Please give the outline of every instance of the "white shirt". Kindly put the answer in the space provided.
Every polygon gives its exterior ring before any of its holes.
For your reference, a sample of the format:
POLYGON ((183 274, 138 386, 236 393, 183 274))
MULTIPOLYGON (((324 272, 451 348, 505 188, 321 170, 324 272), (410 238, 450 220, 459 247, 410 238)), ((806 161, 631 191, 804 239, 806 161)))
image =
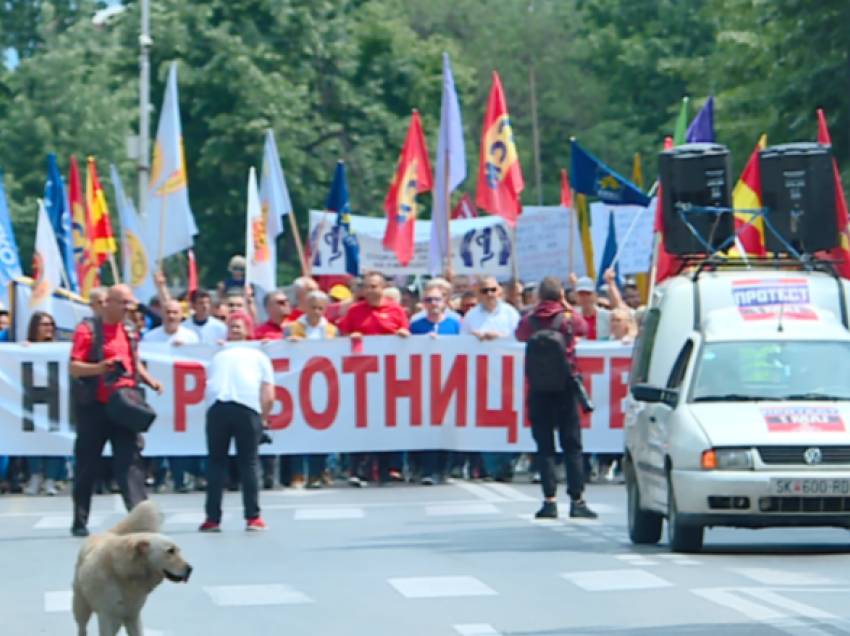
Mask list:
POLYGON ((226 346, 214 356, 207 370, 206 401, 208 407, 213 405, 216 401, 238 403, 258 413, 262 412, 260 397, 261 384, 266 383, 273 384, 273 369, 269 358, 261 351, 255 348, 232 344, 226 346))
POLYGON ((305 339, 310 340, 319 340, 326 339, 327 335, 326 326, 328 322, 323 316, 318 325, 314 327, 309 324, 306 315, 299 317, 298 321, 304 325, 305 331, 305 339))
POLYGON ((461 335, 471 335, 474 331, 487 332, 494 332, 512 338, 521 318, 520 313, 512 306, 500 300, 496 309, 491 313, 486 310, 482 304, 477 305, 464 316, 461 328, 461 335))
POLYGON ((173 344, 175 340, 183 344, 198 344, 200 341, 197 333, 181 325, 174 334, 169 334, 165 331, 164 326, 157 327, 144 334, 142 341, 146 343, 158 343, 173 344))
POLYGON ((227 325, 223 322, 211 316, 201 325, 197 324, 191 316, 183 322, 183 326, 195 333, 201 343, 214 344, 220 341, 227 340, 227 325))

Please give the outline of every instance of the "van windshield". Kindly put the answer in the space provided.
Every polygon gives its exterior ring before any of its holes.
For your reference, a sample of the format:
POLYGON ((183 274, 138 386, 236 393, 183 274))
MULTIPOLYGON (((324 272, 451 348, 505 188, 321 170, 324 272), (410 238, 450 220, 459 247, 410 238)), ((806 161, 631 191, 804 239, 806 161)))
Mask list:
POLYGON ((707 344, 703 349, 694 376, 693 402, 777 400, 850 400, 850 343, 831 341, 791 341, 775 342, 764 341, 760 342, 724 342, 707 344))

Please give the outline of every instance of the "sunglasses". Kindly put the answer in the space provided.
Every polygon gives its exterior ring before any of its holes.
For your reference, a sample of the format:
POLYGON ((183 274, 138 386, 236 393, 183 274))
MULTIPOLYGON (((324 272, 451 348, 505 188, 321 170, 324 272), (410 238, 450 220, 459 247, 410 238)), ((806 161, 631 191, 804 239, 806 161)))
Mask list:
POLYGON ((244 272, 246 268, 242 267, 237 267, 239 266, 231 268, 231 271, 244 272))
POLYGON ((56 327, 55 323, 51 322, 44 322, 40 323, 40 326, 43 327, 55 328, 56 327))
POLYGON ((286 298, 282 299, 279 299, 276 301, 278 305, 284 306, 289 304, 289 303, 288 299, 284 299, 286 298))
POLYGON ((428 297, 423 299, 423 302, 429 304, 436 304, 442 301, 442 297, 428 297))
POLYGON ((483 294, 488 294, 495 293, 499 290, 498 289, 497 287, 489 287, 485 288, 481 288, 480 291, 483 294))

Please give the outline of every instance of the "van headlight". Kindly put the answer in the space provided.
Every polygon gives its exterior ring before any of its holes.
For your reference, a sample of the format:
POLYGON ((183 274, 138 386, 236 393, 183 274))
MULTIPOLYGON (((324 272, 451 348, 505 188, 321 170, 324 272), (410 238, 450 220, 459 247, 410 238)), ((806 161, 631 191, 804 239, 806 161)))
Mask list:
POLYGON ((753 470, 753 452, 749 449, 713 449, 704 452, 702 456, 702 468, 710 470, 753 470))

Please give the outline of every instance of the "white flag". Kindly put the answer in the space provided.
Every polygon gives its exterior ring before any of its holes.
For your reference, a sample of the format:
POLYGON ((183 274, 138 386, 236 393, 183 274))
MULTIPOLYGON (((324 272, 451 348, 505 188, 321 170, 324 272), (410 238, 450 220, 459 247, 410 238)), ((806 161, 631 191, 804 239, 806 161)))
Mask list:
POLYGON ((141 230, 141 223, 134 208, 132 200, 126 198, 120 177, 114 165, 110 165, 110 170, 117 203, 119 218, 121 227, 123 267, 122 278, 132 289, 135 297, 141 302, 147 304, 158 293, 153 278, 156 265, 152 257, 152 252, 148 247, 147 238, 141 230))
POLYGON ((173 62, 170 68, 158 129, 151 168, 146 214, 147 244, 156 248, 155 259, 160 255, 165 258, 194 246, 194 237, 198 232, 189 202, 186 169, 179 109, 177 81, 177 63, 173 62), (164 222, 165 230, 160 228, 164 222))
POLYGON ((265 223, 266 234, 271 266, 273 274, 273 285, 265 291, 275 289, 277 266, 277 239, 284 231, 283 217, 292 213, 292 206, 274 137, 273 131, 267 130, 264 148, 263 164, 260 187, 260 199, 262 212, 265 223))
POLYGON ((248 284, 254 284, 264 292, 268 292, 275 288, 276 278, 269 247, 268 236, 264 215, 261 207, 255 169, 251 167, 249 172, 246 237, 246 257, 247 263, 246 280, 248 284))
POLYGON ((33 262, 33 285, 29 303, 30 312, 37 310, 52 313, 53 295, 61 286, 63 261, 59 251, 55 235, 44 205, 44 200, 38 199, 38 220, 33 262))

